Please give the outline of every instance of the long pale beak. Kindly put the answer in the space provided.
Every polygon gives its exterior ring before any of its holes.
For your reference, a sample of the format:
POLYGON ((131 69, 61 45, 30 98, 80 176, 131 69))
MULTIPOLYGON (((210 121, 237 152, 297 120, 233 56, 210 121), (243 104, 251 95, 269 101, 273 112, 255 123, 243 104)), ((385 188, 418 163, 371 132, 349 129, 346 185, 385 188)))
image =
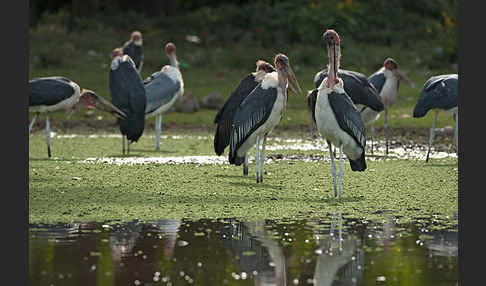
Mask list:
POLYGON ((414 83, 408 78, 404 72, 397 68, 392 72, 400 79, 398 80, 402 80, 410 86, 410 87, 414 88, 414 83))
MULTIPOLYGON (((107 111, 105 112, 111 113, 115 116, 119 118, 125 118, 126 114, 107 100, 100 96, 96 96, 96 100, 93 106, 100 110, 107 111)), ((88 106, 88 108, 91 107, 92 106, 88 106)))
POLYGON ((291 67, 289 65, 288 69, 289 87, 296 95, 302 95, 302 91, 294 73, 291 67), (294 83, 297 88, 297 90, 293 85, 294 83))

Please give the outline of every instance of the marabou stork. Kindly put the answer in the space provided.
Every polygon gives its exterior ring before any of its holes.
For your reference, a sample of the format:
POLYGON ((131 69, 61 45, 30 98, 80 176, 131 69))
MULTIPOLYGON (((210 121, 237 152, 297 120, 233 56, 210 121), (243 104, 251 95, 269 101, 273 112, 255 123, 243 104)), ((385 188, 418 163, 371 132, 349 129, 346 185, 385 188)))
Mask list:
MULTIPOLYGON (((385 115, 385 119, 384 126, 386 142, 386 155, 388 155, 388 138, 387 134, 388 124, 388 110, 396 100, 401 79, 413 88, 414 87, 414 83, 410 81, 404 72, 400 70, 396 61, 391 58, 386 58, 382 67, 368 78, 371 83, 378 91, 380 97, 384 105, 385 115)), ((370 126, 372 145, 372 153, 373 149, 374 121, 379 118, 379 113, 368 108, 361 111, 361 115, 366 126, 370 126)))
POLYGON ((36 119, 39 113, 46 113, 46 137, 48 157, 51 157, 50 140, 50 122, 49 117, 50 113, 58 110, 65 109, 69 117, 70 117, 76 108, 96 108, 113 114, 118 117, 123 117, 127 115, 115 106, 103 98, 97 95, 94 91, 86 89, 80 89, 79 85, 66 77, 60 76, 53 76, 51 77, 45 77, 35 78, 29 81, 30 92, 29 97, 29 111, 35 114, 29 125, 29 134, 36 119))
POLYGON ((125 42, 122 49, 123 53, 124 54, 130 56, 130 58, 134 61, 137 71, 140 73, 142 69, 144 56, 143 53, 143 41, 141 32, 137 31, 133 31, 131 34, 131 37, 129 41, 125 42))
POLYGON ((114 57, 111 64, 109 78, 109 85, 113 104, 125 112, 127 118, 119 119, 119 127, 122 134, 122 153, 125 154, 125 136, 128 142, 127 147, 127 154, 129 151, 129 146, 131 142, 138 141, 144 131, 146 102, 145 91, 143 81, 136 69, 135 64, 131 58, 127 55, 120 56, 114 52, 114 57))
MULTIPOLYGON (((276 71, 274 67, 269 63, 259 59, 256 63, 256 71, 249 74, 243 79, 242 79, 237 87, 231 94, 217 113, 213 122, 217 124, 214 139, 214 149, 217 155, 221 155, 229 144, 234 116, 239 105, 263 79, 266 73, 268 73, 276 71)), ((244 175, 248 175, 248 154, 245 154, 244 169, 243 171, 244 175)))
POLYGON ((277 71, 264 74, 263 79, 240 104, 237 109, 234 118, 230 139, 229 160, 230 164, 240 165, 244 162, 246 154, 251 147, 256 143, 256 152, 255 156, 256 168, 256 177, 257 183, 263 182, 263 169, 267 136, 280 121, 285 111, 287 102, 287 86, 296 94, 301 94, 301 88, 290 65, 288 57, 283 54, 276 54, 274 62, 277 71), (263 141, 261 153, 259 155, 259 150, 260 140, 263 136, 263 141), (294 83, 298 90, 293 86, 294 83))
POLYGON ((317 128, 322 137, 326 140, 329 147, 331 162, 335 196, 337 196, 336 185, 336 171, 331 144, 339 148, 340 154, 339 160, 340 164, 339 177, 339 198, 341 198, 342 180, 342 154, 345 153, 348 158, 353 171, 363 171, 366 169, 365 150, 366 141, 365 132, 365 127, 359 111, 345 91, 343 80, 338 77, 338 73, 341 55, 340 50, 340 39, 337 33, 333 30, 328 30, 322 35, 327 47, 329 61, 328 68, 329 74, 321 83, 318 89, 318 93, 314 111, 317 128))
POLYGON ((166 53, 170 61, 170 65, 163 66, 160 71, 153 73, 151 76, 144 80, 145 93, 147 100, 147 104, 145 110, 145 115, 146 119, 156 115, 155 129, 156 135, 156 150, 160 151, 160 139, 162 128, 162 114, 169 110, 180 97, 183 96, 184 90, 184 84, 182 76, 176 56, 176 46, 170 42, 165 45, 166 53))
MULTIPOLYGON (((377 90, 369 81, 364 74, 354 71, 339 69, 337 74, 339 78, 341 78, 344 84, 344 89, 346 93, 351 99, 359 111, 362 112, 367 109, 379 112, 383 111, 385 107, 380 98, 377 90)), ((315 125, 315 105, 317 98, 318 89, 323 80, 328 76, 328 69, 326 68, 316 74, 314 78, 315 88, 308 93, 307 98, 308 107, 311 111, 312 121, 315 125)))
POLYGON ((444 74, 431 77, 425 83, 418 100, 414 108, 413 115, 414 118, 420 118, 425 116, 429 110, 435 110, 435 114, 432 128, 430 130, 428 150, 426 158, 426 162, 428 163, 431 146, 433 142, 435 127, 439 110, 444 110, 453 113, 453 119, 455 120, 454 137, 457 151, 458 147, 458 102, 459 98, 458 83, 458 74, 444 74))

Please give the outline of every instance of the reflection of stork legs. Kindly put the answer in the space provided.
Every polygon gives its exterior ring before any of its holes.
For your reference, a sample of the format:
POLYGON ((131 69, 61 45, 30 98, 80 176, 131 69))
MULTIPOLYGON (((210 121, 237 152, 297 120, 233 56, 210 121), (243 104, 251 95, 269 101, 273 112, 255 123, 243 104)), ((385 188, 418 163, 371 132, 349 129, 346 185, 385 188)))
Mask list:
POLYGON ((35 122, 38 115, 38 113, 35 113, 29 125, 29 135, 30 133, 32 128, 35 122))

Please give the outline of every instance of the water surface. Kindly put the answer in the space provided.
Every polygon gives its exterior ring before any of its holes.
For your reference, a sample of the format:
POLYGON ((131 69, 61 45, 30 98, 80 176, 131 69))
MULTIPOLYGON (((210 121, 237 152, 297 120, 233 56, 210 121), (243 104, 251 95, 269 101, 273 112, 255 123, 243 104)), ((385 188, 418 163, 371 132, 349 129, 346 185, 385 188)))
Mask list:
POLYGON ((457 226, 442 226, 439 221, 419 219, 412 223, 400 224, 392 217, 380 223, 366 221, 337 214, 331 214, 326 217, 293 221, 283 220, 243 221, 236 219, 207 219, 197 220, 179 219, 173 220, 163 219, 146 222, 81 222, 55 225, 31 224, 29 228, 29 275, 30 285, 456 285, 458 281, 458 237, 457 226))

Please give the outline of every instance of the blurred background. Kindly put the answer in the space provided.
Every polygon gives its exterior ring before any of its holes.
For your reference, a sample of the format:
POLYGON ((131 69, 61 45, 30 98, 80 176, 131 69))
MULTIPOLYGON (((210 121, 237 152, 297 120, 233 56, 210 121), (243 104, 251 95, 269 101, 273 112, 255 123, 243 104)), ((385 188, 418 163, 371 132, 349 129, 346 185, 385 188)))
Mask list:
MULTIPOLYGON (((141 75, 144 79, 169 62, 162 47, 169 41, 175 42, 185 85, 185 93, 199 100, 211 93, 217 93, 226 98, 246 74, 254 70, 257 58, 272 62, 276 53, 281 52, 287 54, 303 90, 312 89, 314 74, 327 65, 327 56, 321 36, 326 29, 333 28, 340 34, 342 53, 341 67, 370 75, 381 67, 386 56, 394 58, 417 86, 413 89, 404 84, 400 85, 399 99, 391 114, 390 126, 417 126, 430 127, 431 120, 417 120, 409 117, 425 80, 436 73, 457 73, 458 0, 421 0, 413 1, 391 0, 387 1, 377 0, 364 1, 350 0, 287 0, 234 1, 202 0, 198 1, 160 0, 129 1, 125 0, 30 0, 29 78, 56 75, 68 76, 82 87, 94 90, 103 97, 110 99, 108 80, 111 51, 128 40, 132 31, 139 30, 143 34, 144 63, 141 75)), ((298 126, 307 124, 306 102, 303 98, 290 95, 287 117, 282 121, 283 126, 298 126)), ((193 115, 168 115, 163 124, 205 124, 210 126, 217 110, 205 110, 201 108, 193 115)), ((452 125, 452 118, 448 115, 439 118, 438 127, 452 125)), ((82 120, 83 116, 79 114, 72 118, 82 120)))

